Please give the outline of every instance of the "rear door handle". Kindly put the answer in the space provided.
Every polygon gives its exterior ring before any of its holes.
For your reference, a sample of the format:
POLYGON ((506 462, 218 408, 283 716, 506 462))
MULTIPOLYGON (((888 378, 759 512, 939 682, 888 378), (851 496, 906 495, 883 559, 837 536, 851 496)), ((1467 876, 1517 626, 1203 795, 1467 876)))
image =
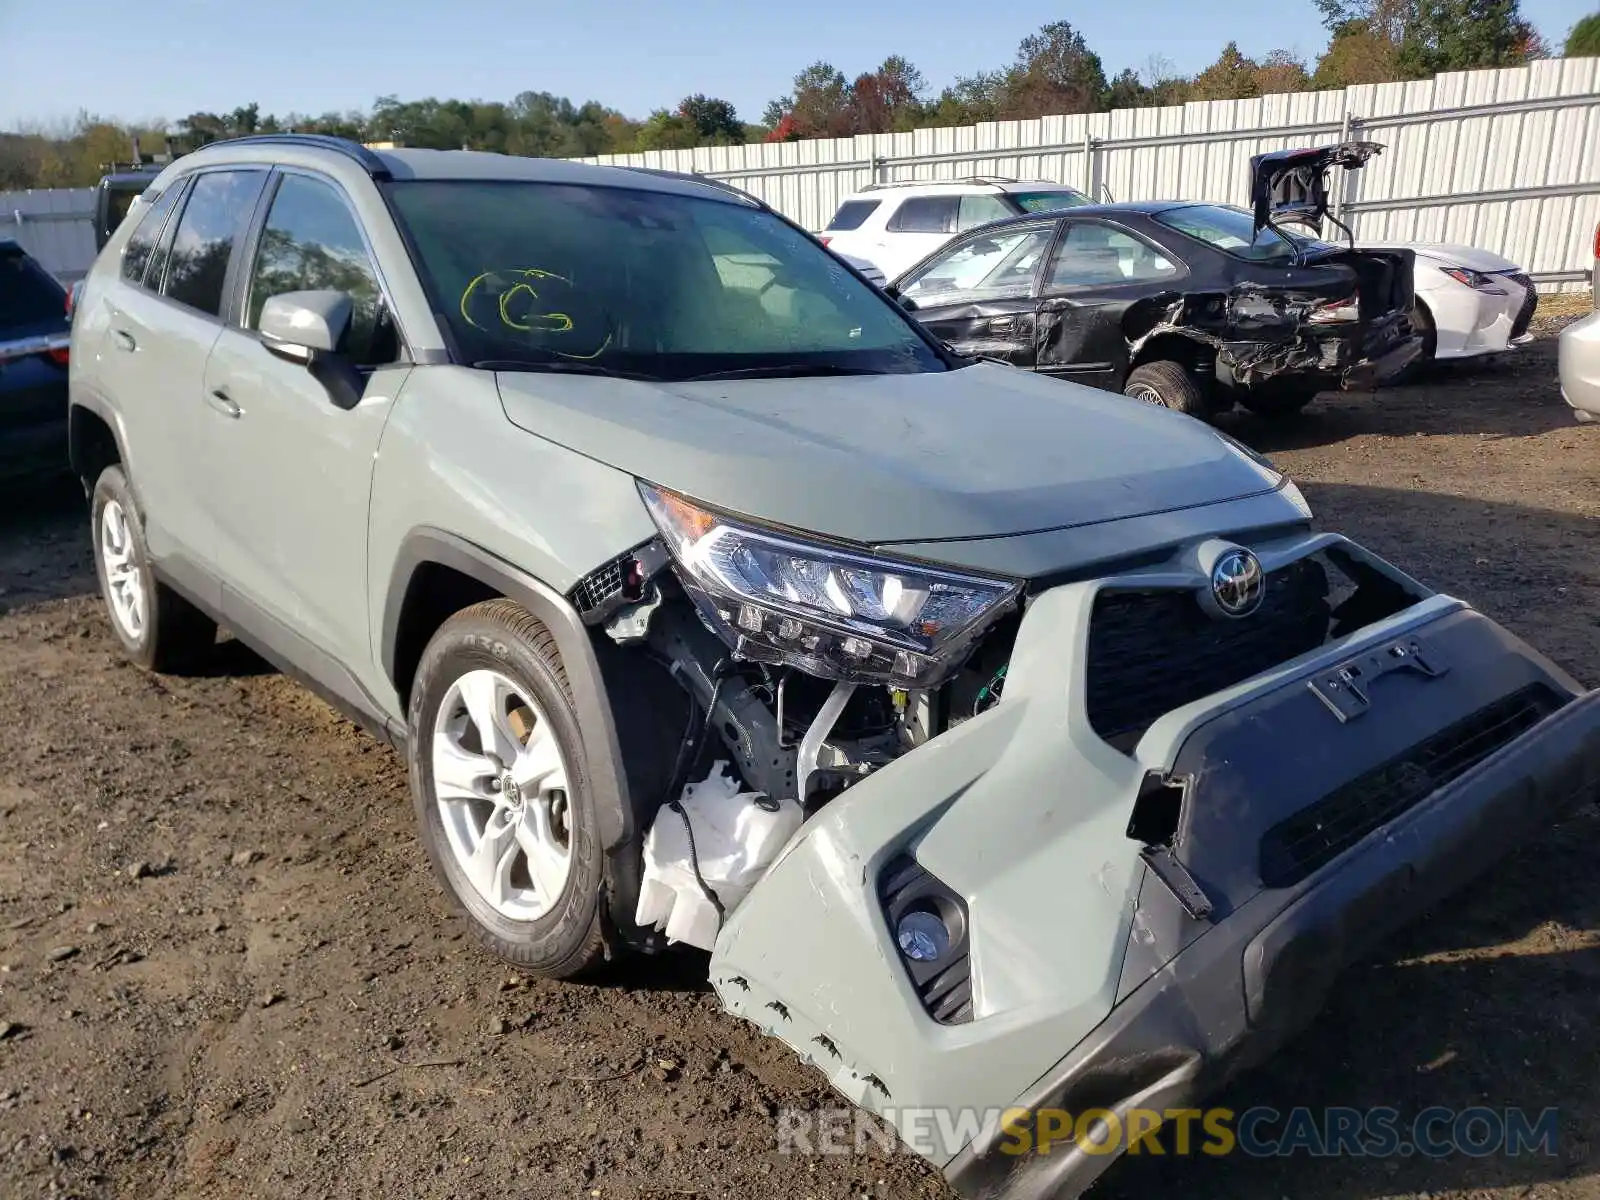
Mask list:
POLYGON ((242 415, 242 410, 238 404, 232 400, 224 389, 219 388, 211 391, 207 397, 208 404, 216 410, 226 416, 237 419, 242 415))
POLYGON ((989 331, 995 334, 1008 335, 1014 333, 1016 329, 1016 319, 1012 316, 993 317, 989 323, 989 331))
POLYGON ((112 337, 117 347, 123 351, 132 352, 137 349, 137 343, 133 335, 122 329, 112 329, 112 337))

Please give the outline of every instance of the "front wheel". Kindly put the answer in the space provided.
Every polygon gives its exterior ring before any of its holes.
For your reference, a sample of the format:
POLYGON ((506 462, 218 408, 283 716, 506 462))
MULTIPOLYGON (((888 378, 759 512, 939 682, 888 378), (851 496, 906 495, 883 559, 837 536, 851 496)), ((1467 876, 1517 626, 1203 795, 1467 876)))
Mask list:
POLYGON ((1417 382, 1424 378, 1435 364, 1437 351, 1437 329, 1430 312, 1420 301, 1415 302, 1409 314, 1409 320, 1413 331, 1422 341, 1420 352, 1390 383, 1398 385, 1403 385, 1417 382))
POLYGON ((1162 406, 1177 412, 1204 420, 1211 416, 1211 407, 1199 382, 1183 364, 1168 359, 1141 364, 1130 372, 1123 387, 1123 393, 1131 398, 1162 406))
POLYGON ((436 872, 478 941, 496 955, 537 975, 566 979, 596 966, 605 952, 600 918, 602 857, 579 726, 561 661, 550 633, 521 607, 504 599, 474 605, 447 620, 429 643, 418 670, 408 716, 410 777, 422 840, 436 872))

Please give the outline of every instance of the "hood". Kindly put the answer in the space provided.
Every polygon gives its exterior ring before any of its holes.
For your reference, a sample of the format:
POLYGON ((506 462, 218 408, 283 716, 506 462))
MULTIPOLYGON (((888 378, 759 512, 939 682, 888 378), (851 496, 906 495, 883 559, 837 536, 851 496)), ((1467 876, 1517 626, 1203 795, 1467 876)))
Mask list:
POLYGON ((1197 421, 1114 394, 998 365, 980 364, 938 373, 660 384, 598 377, 506 372, 497 376, 502 402, 511 423, 579 453, 708 504, 764 521, 865 544, 989 537, 1081 525, 1214 503, 1273 490, 1280 478, 1197 421))
POLYGON ((1494 273, 1520 270, 1518 264, 1491 252, 1465 245, 1449 243, 1396 243, 1387 244, 1371 243, 1361 243, 1362 247, 1371 249, 1400 248, 1412 250, 1419 256, 1434 260, 1444 266, 1460 267, 1484 273, 1494 273))
POLYGON ((1289 221, 1310 225, 1320 236, 1324 219, 1330 216, 1327 192, 1327 174, 1334 165, 1357 170, 1384 148, 1381 144, 1368 141, 1349 141, 1332 146, 1272 152, 1253 156, 1250 161, 1250 194, 1256 234, 1269 225, 1289 221))

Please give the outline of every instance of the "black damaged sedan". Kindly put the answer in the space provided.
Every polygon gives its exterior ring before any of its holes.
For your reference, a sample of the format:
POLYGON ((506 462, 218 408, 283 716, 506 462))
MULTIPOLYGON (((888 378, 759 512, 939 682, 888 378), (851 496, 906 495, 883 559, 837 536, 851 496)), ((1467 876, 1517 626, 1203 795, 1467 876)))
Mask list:
POLYGON ((949 243, 893 282, 888 290, 933 333, 965 356, 1002 360, 1023 368, 1113 390, 1205 419, 1239 404, 1265 417, 1297 413, 1322 389, 1375 387, 1401 373, 1421 349, 1406 317, 1412 303, 1413 256, 1409 250, 1354 250, 1289 230, 1263 214, 1216 204, 1153 201, 1080 207, 1053 214, 1007 219, 978 228, 949 243))

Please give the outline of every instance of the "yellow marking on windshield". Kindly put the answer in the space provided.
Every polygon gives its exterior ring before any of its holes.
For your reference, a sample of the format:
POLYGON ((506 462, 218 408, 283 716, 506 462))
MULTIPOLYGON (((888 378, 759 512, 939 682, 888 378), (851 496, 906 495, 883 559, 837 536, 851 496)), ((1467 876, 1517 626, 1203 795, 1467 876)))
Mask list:
MULTIPOLYGON (((555 311, 530 313, 520 320, 511 313, 509 306, 515 296, 525 292, 533 303, 542 299, 533 283, 548 280, 574 287, 571 279, 540 268, 519 268, 508 270, 488 270, 473 278, 462 292, 459 306, 462 317, 471 327, 489 331, 471 317, 470 307, 475 294, 492 278, 498 276, 512 277, 521 276, 525 282, 518 282, 500 294, 497 301, 497 312, 503 326, 523 333, 544 332, 559 334, 573 332, 576 324, 568 313, 555 311)), ((567 359, 587 361, 600 357, 612 343, 612 333, 608 332, 600 347, 590 354, 579 354, 550 348, 550 352, 567 359)))

